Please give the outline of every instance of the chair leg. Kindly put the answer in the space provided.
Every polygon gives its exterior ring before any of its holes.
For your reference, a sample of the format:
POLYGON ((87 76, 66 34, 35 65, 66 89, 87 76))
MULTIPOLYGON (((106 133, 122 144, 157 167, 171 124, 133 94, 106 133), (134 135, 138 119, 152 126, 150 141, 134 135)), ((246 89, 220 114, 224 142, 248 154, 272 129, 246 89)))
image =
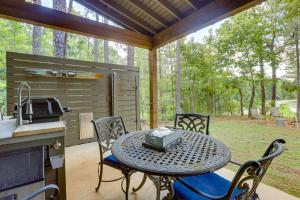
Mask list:
POLYGON ((98 184, 96 188, 95 187, 96 192, 98 192, 102 181, 103 168, 103 164, 101 162, 98 167, 98 184))
POLYGON ((250 200, 259 200, 260 199, 257 193, 255 191, 254 193, 250 198, 250 200))
POLYGON ((130 184, 130 176, 127 172, 125 175, 126 183, 126 189, 125 193, 126 197, 126 200, 128 200, 129 196, 128 198, 129 194, 130 184))
POLYGON ((136 192, 142 188, 145 183, 147 179, 147 175, 145 174, 144 173, 143 178, 140 184, 137 188, 136 188, 131 189, 134 191, 132 192, 136 192))

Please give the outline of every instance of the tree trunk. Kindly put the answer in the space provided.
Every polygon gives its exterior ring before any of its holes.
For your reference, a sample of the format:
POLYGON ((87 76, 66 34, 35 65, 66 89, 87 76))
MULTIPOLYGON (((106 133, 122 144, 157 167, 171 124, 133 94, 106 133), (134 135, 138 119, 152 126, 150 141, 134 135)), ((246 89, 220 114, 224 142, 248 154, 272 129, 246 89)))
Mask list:
MULTIPOLYGON (((96 38, 94 38, 94 60, 95 62, 99 62, 99 40, 96 38)), ((98 22, 99 21, 99 17, 96 13, 96 21, 98 22)))
POLYGON ((297 91, 297 110, 296 113, 298 122, 300 119, 300 67, 299 45, 299 27, 298 23, 296 23, 295 28, 295 36, 294 34, 295 39, 295 43, 296 59, 296 75, 297 91))
POLYGON ((158 58, 159 56, 158 61, 159 65, 158 63, 159 69, 159 77, 161 81, 162 77, 162 53, 161 49, 163 48, 159 48, 158 51, 158 58))
POLYGON ((239 90, 240 100, 240 108, 241 116, 244 116, 243 107, 243 96, 242 89, 241 88, 237 89, 239 90))
MULTIPOLYGON (((108 41, 106 40, 104 40, 104 63, 109 63, 109 52, 108 41)), ((108 24, 108 20, 107 19, 103 17, 103 23, 108 24)))
MULTIPOLYGON (((159 81, 161 81, 163 76, 162 73, 162 66, 163 68, 162 61, 162 48, 159 48, 158 51, 158 61, 159 65, 158 63, 159 77, 159 81)), ((160 97, 162 96, 163 92, 161 87, 158 88, 158 89, 160 97)), ((140 77, 142 77, 141 75, 140 77)))
POLYGON ((195 94, 196 96, 195 82, 196 76, 195 78, 195 73, 193 74, 192 83, 192 87, 191 85, 192 89, 192 99, 191 97, 192 101, 192 112, 194 113, 196 109, 196 99, 195 94))
POLYGON ((276 93, 277 81, 276 68, 275 64, 272 64, 271 62, 272 70, 272 93, 271 106, 274 107, 276 106, 276 93))
POLYGON ((265 77, 264 67, 263 65, 263 61, 264 60, 260 59, 260 78, 261 94, 261 114, 264 115, 266 114, 266 100, 265 85, 264 81, 265 77))
POLYGON ((87 47, 86 55, 86 59, 89 59, 90 55, 90 42, 89 37, 86 37, 87 47))
POLYGON ((248 109, 248 117, 251 117, 252 113, 251 115, 251 109, 253 106, 255 96, 255 92, 256 88, 255 87, 254 74, 253 70, 252 65, 249 58, 249 51, 250 50, 246 49, 247 54, 247 58, 250 69, 250 76, 251 80, 250 78, 251 92, 251 96, 248 109))
MULTIPOLYGON (((64 57, 65 40, 65 36, 64 32, 60 31, 54 30, 53 34, 54 52, 54 56, 59 57, 64 57)), ((60 11, 65 12, 66 12, 66 1, 64 0, 53 0, 53 8, 60 11)))
POLYGON ((181 94, 180 88, 181 90, 181 63, 180 46, 180 40, 177 40, 176 45, 176 58, 177 68, 176 85, 176 113, 181 113, 181 96, 180 92, 181 94))
POLYGON ((272 87, 271 92, 272 90, 271 101, 271 106, 274 107, 276 106, 276 93, 277 81, 277 77, 276 72, 277 68, 275 58, 274 46, 275 40, 275 33, 273 33, 271 45, 270 43, 270 51, 272 52, 273 56, 273 58, 271 60, 272 76, 272 87))
MULTIPOLYGON (((65 58, 67 54, 67 42, 68 34, 69 33, 65 32, 64 45, 65 43, 64 47, 64 51, 63 56, 65 58)), ((72 13, 73 1, 74 0, 70 0, 69 3, 69 5, 67 13, 72 13)))
POLYGON ((251 117, 251 109, 253 106, 255 95, 255 84, 253 81, 252 84, 251 89, 252 87, 251 92, 251 96, 249 104, 248 113, 248 117, 251 117))
MULTIPOLYGON (((42 53, 42 45, 41 41, 42 31, 42 27, 38 26, 33 26, 32 41, 32 53, 36 55, 41 55, 42 53)), ((41 5, 41 0, 33 0, 33 3, 40 5, 41 5)))
POLYGON ((128 44, 127 51, 127 65, 132 66, 134 66, 134 47, 129 45, 128 44))

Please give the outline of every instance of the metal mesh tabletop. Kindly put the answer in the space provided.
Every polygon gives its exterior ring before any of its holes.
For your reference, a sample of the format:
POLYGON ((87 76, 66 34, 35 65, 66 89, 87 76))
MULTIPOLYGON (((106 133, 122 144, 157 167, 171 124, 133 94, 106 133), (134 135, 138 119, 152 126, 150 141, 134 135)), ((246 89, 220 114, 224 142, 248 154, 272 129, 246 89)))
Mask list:
POLYGON ((217 170, 227 164, 230 160, 231 153, 226 145, 212 137, 194 132, 179 130, 176 131, 183 131, 183 142, 177 146, 173 147, 166 152, 162 152, 147 148, 142 145, 144 141, 144 136, 147 131, 139 131, 128 134, 121 137, 115 141, 112 147, 112 153, 116 158, 119 161, 124 165, 130 168, 150 174, 159 175, 175 176, 195 175, 217 170))

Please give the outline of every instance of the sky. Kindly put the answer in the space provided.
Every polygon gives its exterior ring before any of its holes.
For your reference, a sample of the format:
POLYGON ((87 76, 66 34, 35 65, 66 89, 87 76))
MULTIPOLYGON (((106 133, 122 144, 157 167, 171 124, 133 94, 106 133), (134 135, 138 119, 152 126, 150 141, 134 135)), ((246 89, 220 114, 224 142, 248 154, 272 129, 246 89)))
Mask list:
POLYGON ((215 30, 219 28, 222 24, 223 22, 224 24, 224 20, 217 22, 216 23, 206 27, 202 29, 190 34, 186 36, 186 40, 191 40, 193 38, 195 42, 202 42, 203 38, 209 34, 209 31, 210 29, 215 30))

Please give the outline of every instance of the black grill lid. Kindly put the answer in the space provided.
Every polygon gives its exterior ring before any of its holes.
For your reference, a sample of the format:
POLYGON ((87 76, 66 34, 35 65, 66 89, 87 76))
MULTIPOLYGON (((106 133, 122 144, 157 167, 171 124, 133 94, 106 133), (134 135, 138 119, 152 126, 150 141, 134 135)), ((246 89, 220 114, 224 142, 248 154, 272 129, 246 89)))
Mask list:
MULTIPOLYGON (((60 116, 61 117, 64 113, 66 111, 64 110, 69 111, 69 109, 64 109, 61 104, 59 100, 55 97, 50 97, 46 98, 33 98, 31 99, 33 111, 32 120, 34 121, 38 119, 45 119, 54 118, 58 119, 55 121, 58 121, 60 116)), ((27 99, 23 99, 22 102, 22 115, 24 120, 28 120, 29 118, 28 114, 27 116, 26 113, 26 105, 27 99)))

